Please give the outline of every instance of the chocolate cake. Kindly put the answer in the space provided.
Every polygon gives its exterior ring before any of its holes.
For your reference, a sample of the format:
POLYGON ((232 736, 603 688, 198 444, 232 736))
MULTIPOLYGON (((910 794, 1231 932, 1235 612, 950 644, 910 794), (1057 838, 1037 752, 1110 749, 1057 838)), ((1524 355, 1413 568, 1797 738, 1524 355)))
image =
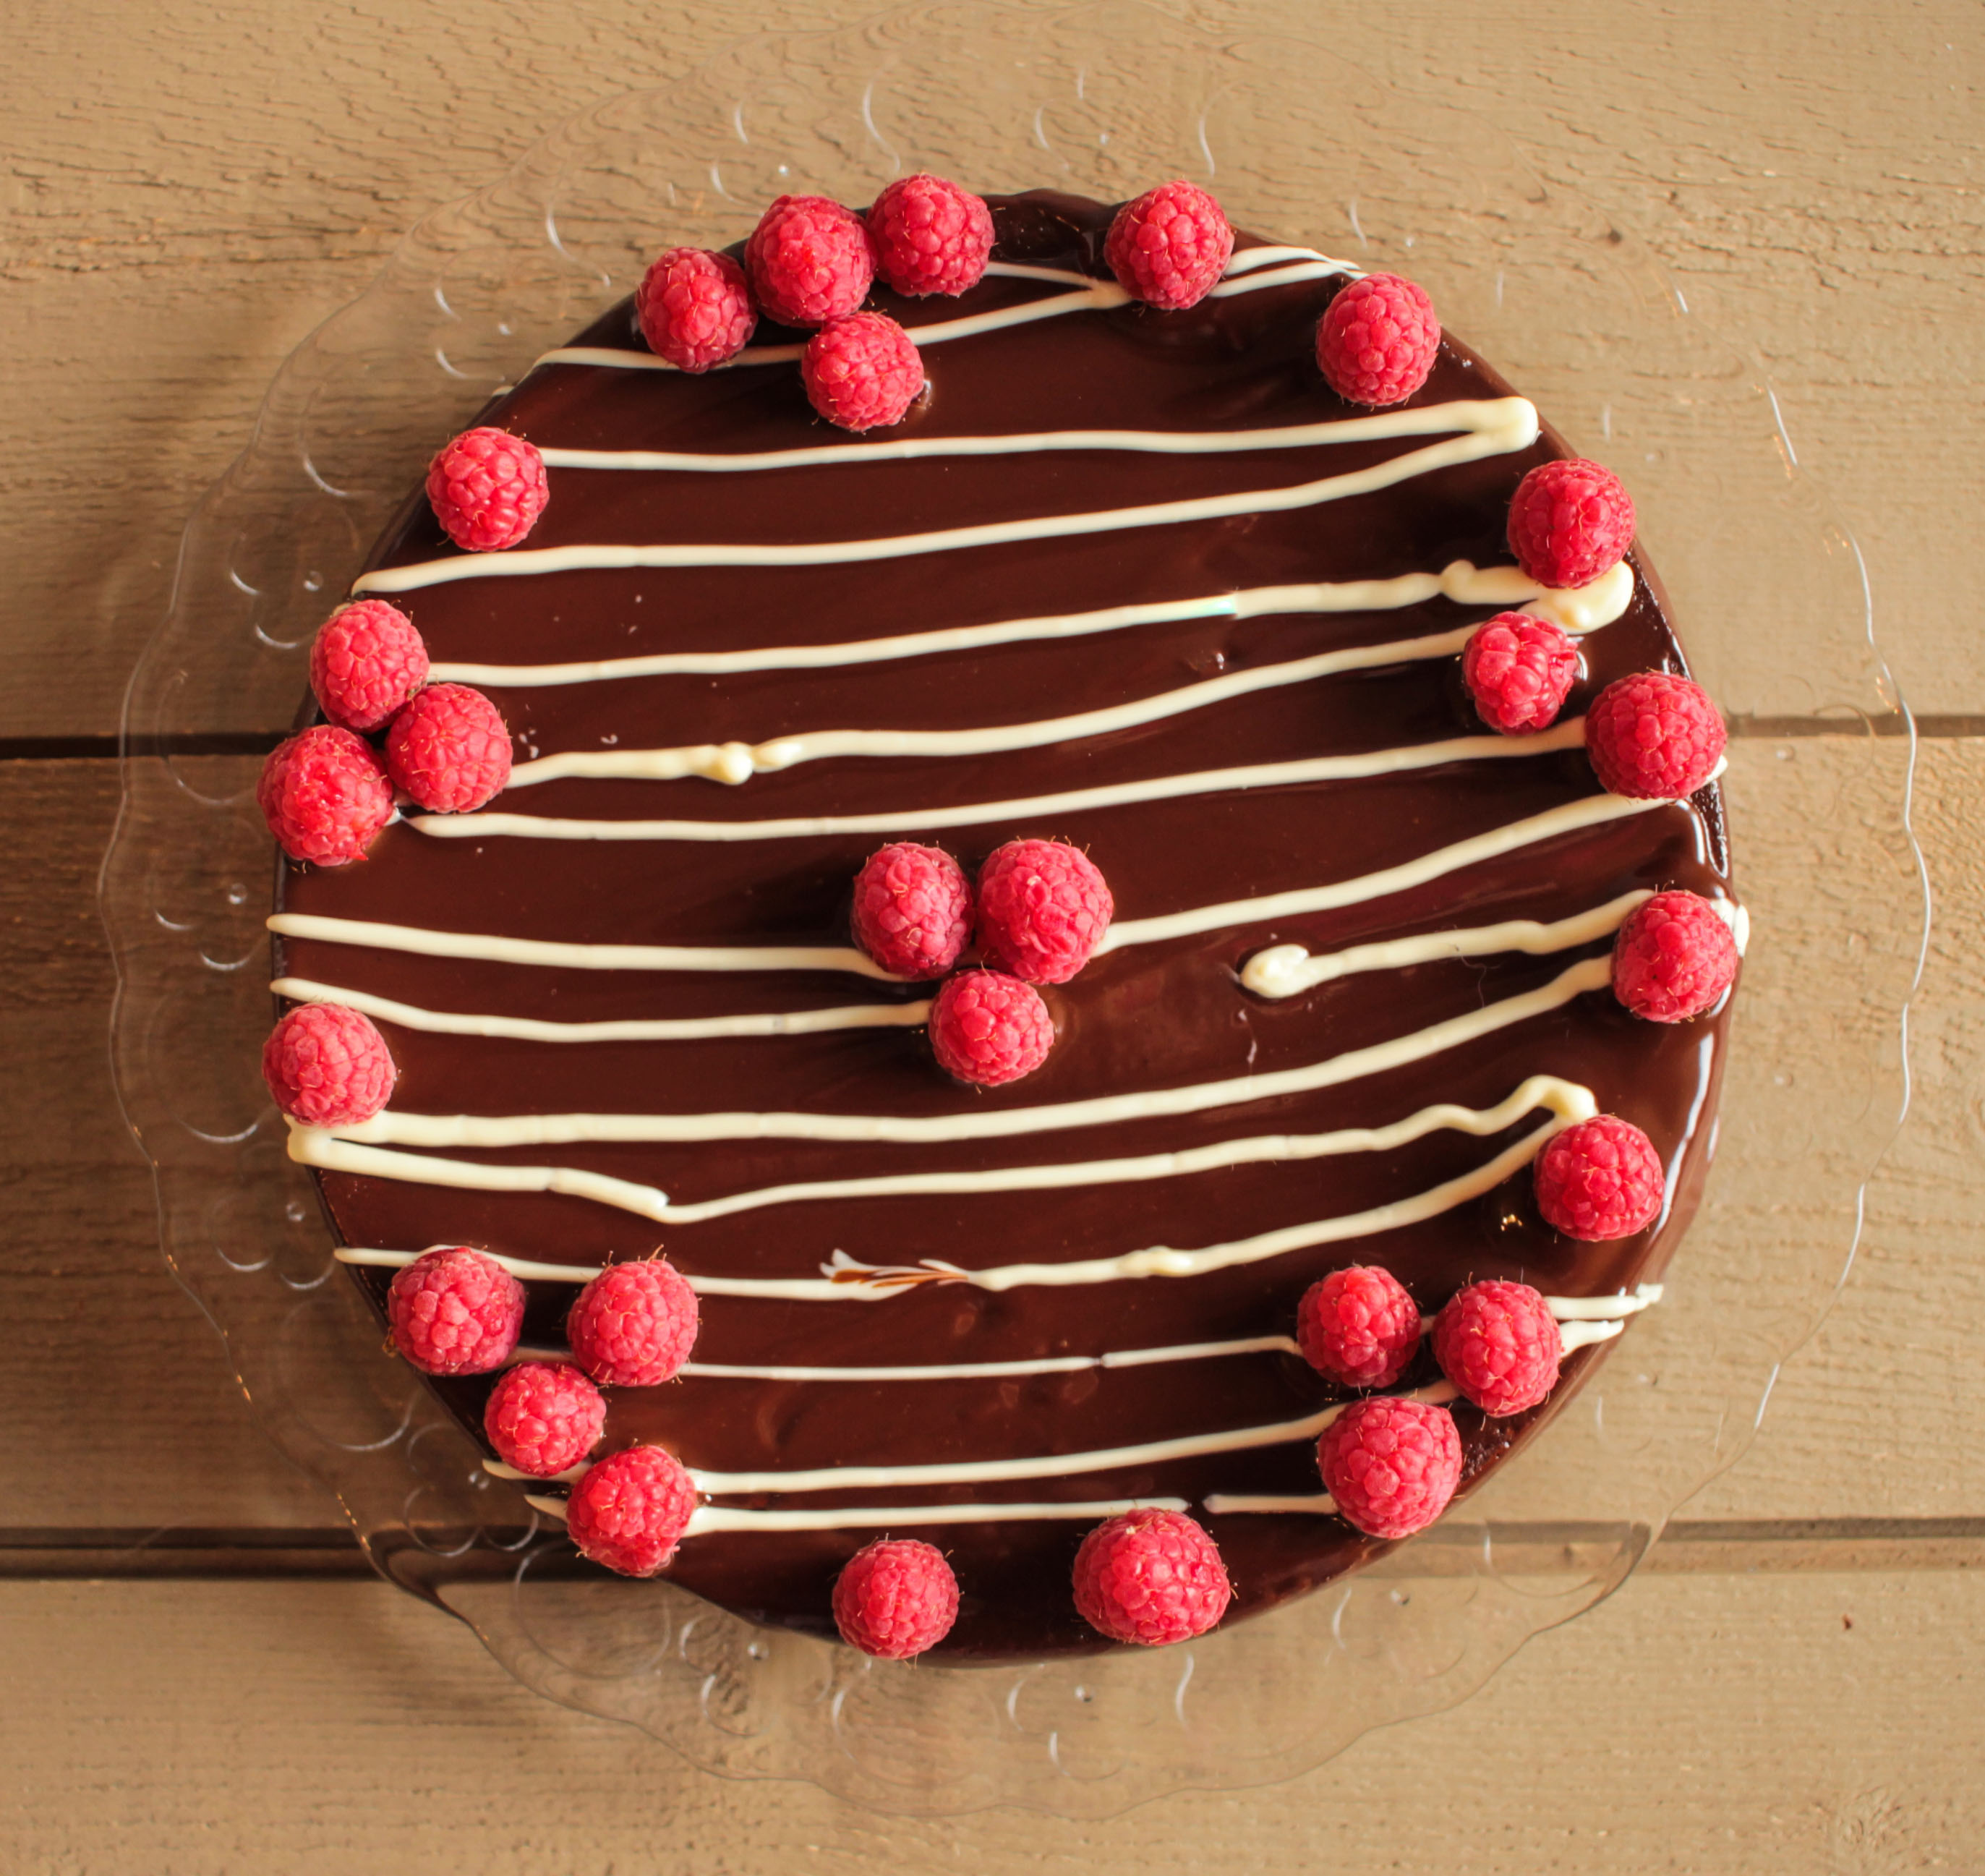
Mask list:
MULTIPOLYGON (((721 369, 659 369, 626 302, 541 361, 477 419, 541 451, 549 498, 522 546, 463 553, 417 493, 378 542, 354 590, 405 609, 445 682, 485 692, 515 739, 516 770, 493 803, 455 815, 403 808, 354 865, 284 864, 274 920, 278 995, 358 1008, 378 1024, 399 1072, 385 1111, 356 1126, 291 1127, 354 1278, 382 1310, 394 1274, 430 1246, 485 1251, 524 1282, 523 1353, 566 1353, 565 1314, 586 1279, 660 1250, 694 1287, 701 1320, 687 1365, 666 1386, 610 1387, 596 1459, 640 1442, 675 1454, 701 1498, 667 1579, 754 1620, 831 1633, 836 1575, 878 1537, 927 1538, 950 1559, 962 1600, 941 1657, 1029 1657, 1104 1646, 1070 1599, 1071 1563, 1086 1532, 1127 1505, 1182 1507, 1214 1538, 1233 1583, 1229 1623, 1352 1571, 1385 1549, 1320 1498, 1316 1436, 1345 1390, 1296 1352, 1297 1302, 1326 1273, 1382 1266, 1429 1316, 1480 1278, 1532 1284, 1566 1325, 1563 1370, 1543 1404, 1497 1418, 1456 1399, 1464 1491, 1510 1456, 1580 1386, 1661 1277, 1694 1211, 1713 1141, 1728 1000, 1688 1022, 1641 1020, 1612 992, 1614 933, 1647 893, 1681 889, 1735 913, 1719 788, 1652 801, 1605 792, 1584 746, 1587 706, 1614 679, 1686 669, 1658 580, 1639 551, 1578 592, 1547 592, 1510 563, 1509 509, 1525 472, 1570 453, 1488 363, 1448 334, 1421 388, 1382 410, 1349 404, 1318 375, 1317 321, 1355 268, 1241 234, 1219 287, 1184 311, 1130 300, 1104 261, 1109 207, 1036 191, 992 200, 993 267, 961 297, 868 296, 915 338, 929 385, 900 423, 849 436, 819 422, 792 361, 804 334, 766 322, 721 369), (1024 1080, 976 1088, 938 1070, 922 1024, 933 986, 889 979, 851 945, 851 883, 879 845, 912 840, 979 864, 1017 836, 1071 843, 1107 880, 1115 922, 1077 975, 1043 987, 1054 1044, 1024 1080), (1644 1129, 1666 1172, 1659 1217, 1631 1237, 1583 1242, 1543 1222, 1531 1164, 1553 1130, 1598 1111, 1644 1129), (1475 627, 1510 607, 1557 621, 1576 639, 1580 674, 1552 728, 1498 737, 1476 715, 1459 654, 1475 627)), ((479 1441, 493 1373, 430 1383, 479 1441)), ((1443 1397, 1430 1345, 1387 1391, 1443 1397)), ((569 1479, 512 1489, 553 1521, 569 1479)))

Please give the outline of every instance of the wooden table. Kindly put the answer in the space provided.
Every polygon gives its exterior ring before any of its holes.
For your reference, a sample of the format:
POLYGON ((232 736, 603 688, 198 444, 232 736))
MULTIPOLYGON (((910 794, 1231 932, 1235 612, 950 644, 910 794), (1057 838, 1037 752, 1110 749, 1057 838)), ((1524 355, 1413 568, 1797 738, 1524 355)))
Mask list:
MULTIPOLYGON (((1871 1191, 1866 1246, 1837 1308, 1784 1374, 1754 1451, 1705 1491, 1629 1586, 1577 1625, 1537 1639, 1479 1697, 1437 1720, 1370 1736, 1324 1771, 1279 1790, 1170 1800, 1099 1827, 996 1814, 943 1824, 880 1821, 805 1789, 720 1784, 632 1733, 542 1704, 507 1682, 465 1630, 364 1576, 334 1542, 335 1509, 260 1442, 203 1322, 160 1265, 148 1178, 115 1111, 103 1048, 111 976, 94 904, 96 869, 116 810, 118 700, 136 648, 162 610, 183 515, 240 443, 261 388, 287 348, 354 291, 422 210, 471 189, 557 119, 620 89, 669 78, 737 29, 720 8, 606 0, 541 10, 384 0, 338 8, 297 0, 72 0, 11 21, 2 90, 11 154, 1 306, 8 359, 0 733, 2 1024, 12 1116, 0 1148, 0 1275, 12 1332, 0 1605, 6 1641, 5 1864, 39 1871, 411 1869, 1288 1868, 1298 1861, 1406 1870, 1985 1871, 1985 1474, 1977 1372, 1985 1275, 1973 1235, 1985 1220, 1985 878, 1977 852, 1985 765, 1985 657, 1977 648, 1982 435, 1977 10, 1950 0, 1842 9, 1776 1, 1476 6, 1271 0, 1233 15, 1330 32, 1374 72, 1486 112, 1527 145, 1538 169, 1602 200, 1653 242, 1697 307, 1767 363, 1803 461, 1829 484, 1867 553, 1885 647, 1924 729, 1916 813, 1939 899, 1935 940, 1914 1017, 1915 1111, 1871 1191), (158 1530, 206 1533, 193 1575, 181 1552, 133 1541, 158 1530)), ((766 26, 858 17, 859 4, 775 0, 754 11, 766 26)))

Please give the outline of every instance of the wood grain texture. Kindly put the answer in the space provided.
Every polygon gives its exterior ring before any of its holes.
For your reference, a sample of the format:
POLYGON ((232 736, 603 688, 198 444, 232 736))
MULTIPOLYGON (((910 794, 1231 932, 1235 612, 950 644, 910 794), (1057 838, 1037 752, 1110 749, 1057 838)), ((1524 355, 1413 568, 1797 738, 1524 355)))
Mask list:
POLYGON ((1098 1825, 1000 1812, 935 1822, 875 1817, 801 1787, 727 1784, 692 1770, 638 1733, 556 1709, 510 1683, 465 1629, 379 1585, 0 1585, 15 1672, 41 1691, 0 1716, 0 1744, 16 1771, 0 1814, 10 1869, 82 1876, 131 1871, 207 1876, 265 1869, 328 1876, 425 1869, 612 1876, 694 1870, 701 1876, 855 1876, 878 1871, 1070 1876, 1093 1871, 1384 1870, 1436 1876, 1533 1876, 1574 1870, 1643 1876, 1872 1876, 1980 1870, 1985 1798, 1976 1770, 1985 1743, 1985 1575, 1938 1572, 1779 1579, 1641 1578, 1574 1626, 1536 1638, 1481 1695, 1442 1716, 1371 1735, 1318 1773, 1271 1790, 1180 1797, 1098 1825), (114 1702, 78 1660, 115 1667, 114 1702))
MULTIPOLYGON (((10 131, 0 235, 0 310, 15 392, 0 414, 0 490, 12 524, 0 554, 12 625, 0 651, 0 737, 109 733, 129 662, 166 599, 180 523, 240 444, 270 373, 310 327, 351 296, 422 211, 475 187, 565 116, 623 89, 664 82, 736 34, 737 15, 707 6, 600 0, 551 9, 505 8, 500 32, 474 28, 445 0, 392 0, 327 10, 302 0, 158 0, 141 9, 87 0, 29 10, 0 80, 10 131)), ((1932 713, 1985 712, 1985 684, 1967 631, 1985 566, 1976 530, 1952 530, 1950 490, 1973 482, 1985 456, 1985 412, 1947 387, 1979 379, 1985 338, 1970 309, 1985 269, 1973 132, 1981 15, 1958 0, 1904 7, 1731 8, 1714 0, 1627 0, 1581 12, 1530 0, 1476 8, 1416 0, 1379 9, 1295 0, 1181 8, 1194 18, 1325 35, 1384 79, 1477 108, 1518 139, 1543 176, 1611 207, 1646 237, 1717 326, 1772 370, 1794 439, 1863 540, 1905 691, 1932 713)), ((785 0, 752 9, 754 27, 838 23, 870 10, 858 0, 785 0)))

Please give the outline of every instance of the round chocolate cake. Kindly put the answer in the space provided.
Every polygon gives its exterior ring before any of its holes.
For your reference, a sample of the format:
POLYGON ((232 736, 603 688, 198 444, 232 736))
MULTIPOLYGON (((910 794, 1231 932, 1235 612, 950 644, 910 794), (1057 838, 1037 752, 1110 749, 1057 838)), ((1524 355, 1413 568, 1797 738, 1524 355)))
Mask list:
MULTIPOLYGON (((927 383, 902 421, 851 435, 821 422, 794 359, 808 332, 761 319, 747 347, 708 371, 666 369, 624 303, 534 368, 478 421, 536 446, 549 496, 519 545, 462 552, 418 494, 380 540, 355 588, 413 620, 439 684, 481 691, 508 725, 516 765, 496 799, 462 813, 401 807, 357 864, 285 866, 274 919, 277 995, 364 1014, 398 1067, 389 1105, 355 1125, 291 1125, 354 1276, 374 1299, 429 1246, 485 1252, 523 1283, 520 1358, 568 1360, 567 1310, 603 1268, 664 1256, 693 1287, 700 1319, 687 1361, 665 1385, 608 1385, 593 1464, 636 1445, 674 1455, 696 1496, 666 1578, 751 1619, 832 1634, 837 1576, 878 1538, 925 1539, 949 1561, 959 1606, 937 1656, 1013 1659, 1107 1646, 1070 1594, 1077 1548, 1113 1516, 1153 1506, 1187 1512, 1218 1545, 1237 1620, 1354 1569, 1388 1547, 1324 1495, 1317 1438, 1358 1390, 1311 1365, 1295 1337, 1305 1293, 1346 1266, 1390 1272, 1427 1318, 1482 1279, 1532 1286, 1561 1326, 1562 1371, 1542 1404, 1493 1416, 1445 1382, 1430 1337, 1382 1392, 1450 1404, 1465 1491, 1524 1443, 1647 1303, 1694 1210, 1712 1144, 1728 998, 1686 1020, 1644 1020, 1614 991, 1614 934, 1651 893, 1693 893, 1738 924, 1715 781, 1678 798, 1607 792, 1587 751, 1587 711, 1615 680, 1686 670, 1658 580, 1637 552, 1576 590, 1549 590, 1511 562, 1510 502, 1527 472, 1570 453, 1487 363, 1445 335, 1423 385, 1384 408, 1348 402, 1318 372, 1318 321, 1357 269, 1242 234, 1211 292, 1181 311, 1133 299, 1104 256, 1110 207, 1042 192, 992 200, 992 266, 962 294, 905 298, 878 282, 865 303, 909 331, 927 383), (926 1034, 933 984, 892 976, 850 937, 853 883, 878 846, 909 841, 954 856, 966 875, 1019 839, 1066 842, 1106 881, 1114 919, 1076 972, 1038 985, 1053 1032, 1041 1065, 999 1086, 945 1074, 926 1034), (1599 1113, 1643 1130, 1662 1168, 1659 1215, 1629 1236, 1587 1241, 1544 1222, 1533 1168, 1547 1141, 1599 1113), (1563 630, 1579 659, 1569 698, 1549 728, 1502 735, 1483 721, 1460 654, 1483 621, 1515 608, 1563 630)), ((508 1478, 482 1430, 495 1369, 431 1382, 508 1478)), ((512 1489, 555 1519, 588 1462, 512 1489)))

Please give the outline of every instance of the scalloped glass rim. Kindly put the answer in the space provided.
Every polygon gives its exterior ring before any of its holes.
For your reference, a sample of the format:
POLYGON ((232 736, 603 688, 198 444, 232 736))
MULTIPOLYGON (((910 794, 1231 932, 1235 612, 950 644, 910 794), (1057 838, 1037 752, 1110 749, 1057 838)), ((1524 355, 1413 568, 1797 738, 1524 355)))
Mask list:
POLYGON ((678 84, 619 99, 563 126, 483 192, 423 219, 360 298, 321 326, 277 373, 247 448, 189 523, 171 610, 134 671, 125 717, 124 805, 103 875, 102 906, 119 969, 113 1051, 126 1118, 155 1169, 166 1260, 216 1323, 256 1413, 284 1452, 333 1490, 381 1569, 463 1616, 523 1683, 575 1708, 638 1724, 696 1763, 728 1776, 799 1778, 882 1810, 943 1814, 1003 1803, 1100 1816, 1171 1789, 1261 1784, 1310 1769, 1373 1726, 1445 1707, 1474 1689, 1530 1635, 1573 1616, 1617 1586, 1678 1505, 1744 1450, 1784 1357, 1812 1332, 1852 1259, 1863 1185, 1906 1104, 1902 1019, 1926 939, 1926 900, 1906 815, 1914 735, 1872 639, 1858 552, 1794 461, 1762 375, 1701 331, 1646 251, 1599 211, 1537 181, 1492 127, 1449 105, 1387 90, 1321 46, 1281 36, 1207 35, 1138 3, 1043 10, 974 4, 904 8, 839 32, 744 41, 678 84), (254 759, 185 751, 287 722, 304 690, 307 638, 435 445, 510 376, 623 292, 664 242, 734 240, 771 194, 808 189, 855 201, 905 168, 947 170, 987 189, 1053 183, 1116 199, 1172 173, 1212 181, 1237 222, 1414 273, 1443 311, 1573 441, 1626 471, 1699 672, 1738 722, 1728 783, 1741 883, 1757 928, 1734 1031, 1718 1169, 1664 1300, 1529 1452, 1437 1528, 1363 1574, 1190 1649, 1009 1671, 888 1666, 728 1617, 668 1586, 574 1579, 563 1536, 538 1530, 401 1366, 335 1269, 308 1180, 288 1163, 254 1065, 270 1009, 260 978, 270 847, 252 800, 254 759), (1741 732, 1829 714, 1843 721, 1822 745, 1741 732), (1819 1072, 1797 1087, 1774 1068, 1795 1024, 1819 1072), (1816 854, 1831 886, 1823 909, 1811 905, 1816 854), (1792 974, 1825 945, 1834 968, 1792 974))

